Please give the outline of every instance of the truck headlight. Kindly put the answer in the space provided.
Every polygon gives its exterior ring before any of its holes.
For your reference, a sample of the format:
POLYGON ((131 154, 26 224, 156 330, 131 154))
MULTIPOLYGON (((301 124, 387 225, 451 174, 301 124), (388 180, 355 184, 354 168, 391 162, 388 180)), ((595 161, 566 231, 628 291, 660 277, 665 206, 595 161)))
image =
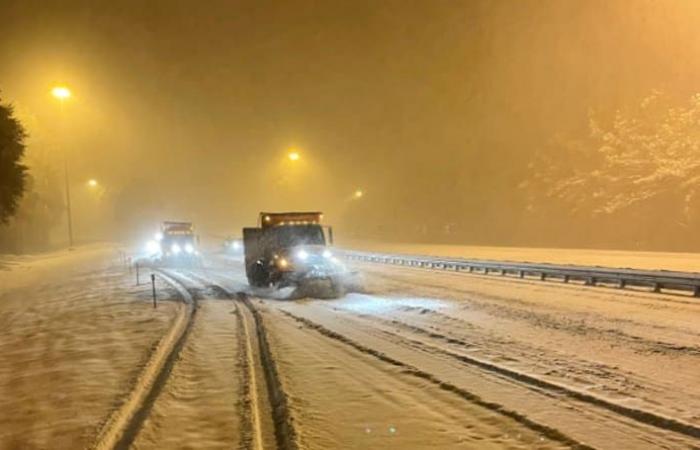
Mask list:
POLYGON ((151 240, 146 245, 146 250, 148 254, 154 254, 160 252, 160 245, 157 241, 151 240))
POLYGON ((332 252, 329 250, 324 250, 322 254, 324 258, 325 258, 329 259, 333 257, 332 252))
POLYGON ((194 249, 192 245, 191 244, 187 244, 186 243, 185 248, 186 253, 190 254, 194 253, 194 249))
POLYGON ((304 261, 308 258, 308 253, 304 250, 303 249, 296 252, 296 256, 299 260, 304 261))
POLYGON ((181 251, 181 247, 177 244, 172 244, 171 249, 171 251, 175 254, 179 254, 181 251))

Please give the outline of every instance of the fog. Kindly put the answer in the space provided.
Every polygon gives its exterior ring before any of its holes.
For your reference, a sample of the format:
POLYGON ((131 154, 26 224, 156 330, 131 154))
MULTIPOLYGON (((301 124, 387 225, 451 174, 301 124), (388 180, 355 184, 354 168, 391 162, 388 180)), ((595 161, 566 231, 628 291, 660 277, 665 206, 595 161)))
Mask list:
MULTIPOLYGON (((192 219, 205 237, 237 234, 263 210, 321 210, 341 239, 374 239, 469 244, 700 250, 694 216, 663 196, 651 196, 633 209, 598 213, 592 208, 577 208, 550 193, 550 186, 531 182, 538 172, 537 154, 564 152, 552 142, 588 139, 591 114, 604 123, 614 120, 616 111, 632 110, 653 92, 663 91, 671 108, 685 104, 698 91, 700 3, 685 1, 354 1, 332 2, 304 1, 82 1, 0 0, 0 98, 12 104, 29 133, 27 159, 37 181, 62 202, 62 153, 68 152, 77 241, 138 238, 168 219, 192 219), (61 111, 49 92, 56 84, 68 85, 74 94, 61 111), (88 179, 99 180, 99 190, 85 187, 88 179), (301 155, 297 162, 287 158, 292 149, 301 155)), ((50 246, 65 241, 65 217, 61 216, 41 223, 51 229, 50 246)), ((692 197, 683 207, 694 211, 697 207, 692 197)))

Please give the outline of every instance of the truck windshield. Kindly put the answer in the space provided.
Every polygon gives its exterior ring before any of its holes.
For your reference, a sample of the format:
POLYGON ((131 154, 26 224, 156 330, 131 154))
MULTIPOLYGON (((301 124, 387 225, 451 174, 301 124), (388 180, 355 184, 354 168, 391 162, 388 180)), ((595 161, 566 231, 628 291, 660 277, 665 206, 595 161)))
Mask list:
POLYGON ((274 238, 279 246, 286 248, 302 245, 325 245, 325 239, 322 228, 317 225, 295 225, 293 226, 282 226, 274 228, 274 238))

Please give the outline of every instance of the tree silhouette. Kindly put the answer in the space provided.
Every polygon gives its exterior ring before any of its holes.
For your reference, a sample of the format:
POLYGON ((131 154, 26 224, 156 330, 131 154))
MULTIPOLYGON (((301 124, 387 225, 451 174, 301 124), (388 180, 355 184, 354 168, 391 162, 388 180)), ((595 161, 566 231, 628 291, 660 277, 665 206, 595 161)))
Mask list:
POLYGON ((25 149, 24 141, 26 134, 22 125, 14 116, 12 106, 4 105, 0 98, 0 223, 5 223, 13 216, 16 211, 25 186, 25 174, 27 169, 21 162, 25 149))

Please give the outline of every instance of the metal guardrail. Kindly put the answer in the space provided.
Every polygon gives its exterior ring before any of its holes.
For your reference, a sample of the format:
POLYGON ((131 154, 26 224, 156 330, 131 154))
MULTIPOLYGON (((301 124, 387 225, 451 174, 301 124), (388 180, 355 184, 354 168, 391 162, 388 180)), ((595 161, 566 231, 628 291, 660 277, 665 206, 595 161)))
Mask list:
POLYGON ((347 259, 411 267, 486 275, 514 276, 520 278, 536 278, 542 281, 549 279, 558 279, 566 283, 573 280, 583 282, 587 285, 612 284, 619 288, 633 287, 647 287, 658 293, 665 289, 687 291, 696 297, 700 297, 700 273, 681 272, 660 270, 656 271, 629 269, 614 269, 602 267, 545 264, 481 260, 458 259, 411 255, 383 254, 345 250, 343 253, 347 259))

